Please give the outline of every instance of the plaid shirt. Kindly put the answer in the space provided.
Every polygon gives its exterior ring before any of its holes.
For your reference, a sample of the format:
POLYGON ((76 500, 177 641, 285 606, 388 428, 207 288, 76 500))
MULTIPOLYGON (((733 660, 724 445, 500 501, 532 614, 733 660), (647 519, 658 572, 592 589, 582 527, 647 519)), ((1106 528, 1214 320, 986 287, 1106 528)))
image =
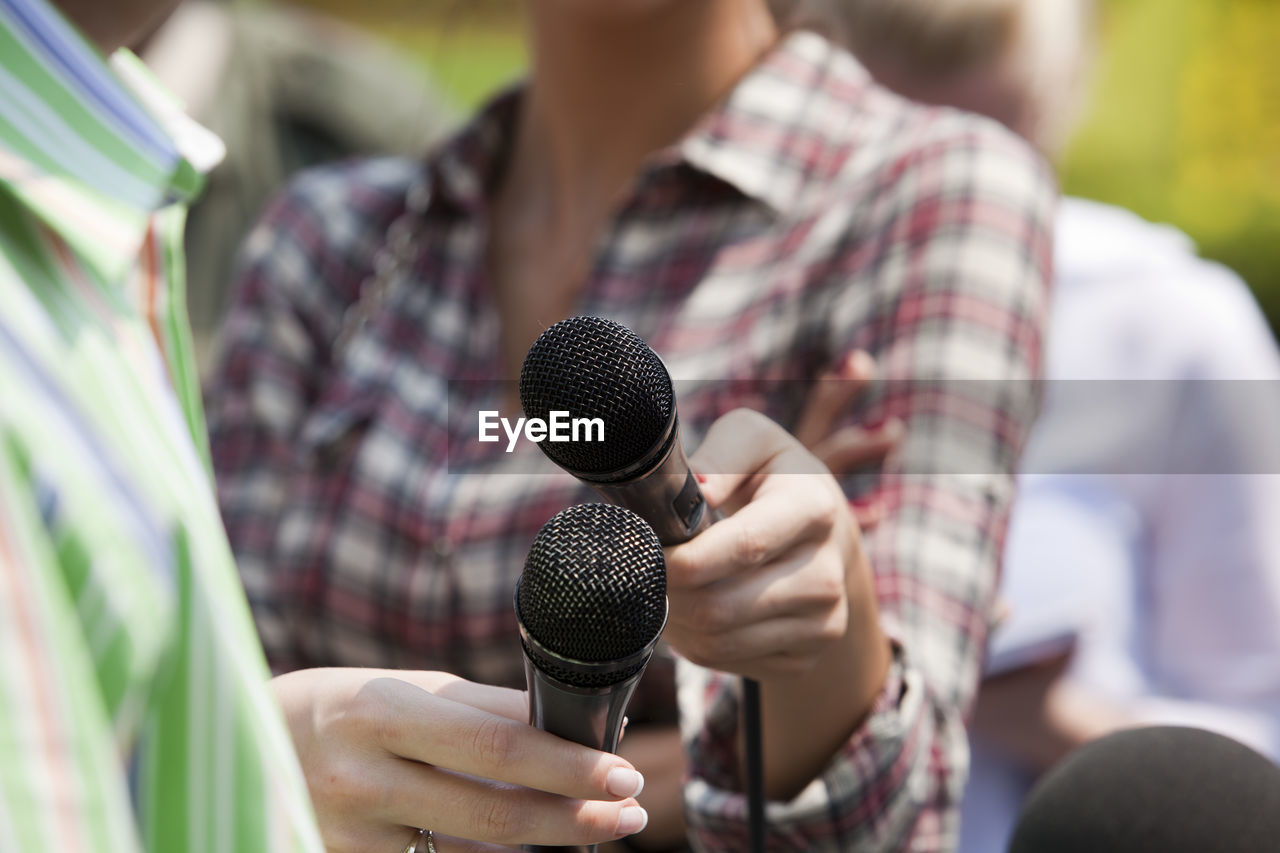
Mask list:
POLYGON ((45 0, 0 1, 0 851, 257 853, 322 850, 303 778, 283 721, 267 689, 268 672, 218 515, 204 447, 205 431, 185 315, 181 243, 186 201, 203 180, 176 141, 203 141, 206 155, 220 146, 208 133, 178 118, 133 56, 117 54, 112 69, 45 0))
MULTIPOLYGON (((576 312, 615 318, 652 343, 677 380, 682 428, 691 446, 717 416, 743 403, 761 408, 786 425, 797 417, 794 397, 753 393, 755 379, 808 380, 855 348, 869 350, 890 379, 1006 379, 998 404, 975 410, 909 383, 893 384, 848 416, 874 421, 895 415, 907 422, 907 447, 927 448, 945 432, 963 442, 986 474, 903 475, 892 468, 876 481, 887 517, 865 538, 885 627, 898 645, 893 672, 872 716, 795 802, 769 804, 772 849, 946 850, 956 843, 956 806, 968 767, 963 718, 977 683, 1016 458, 1033 409, 1039 342, 1046 297, 1053 190, 1045 169, 1023 145, 991 122, 909 104, 875 86, 853 58, 812 33, 792 33, 681 141, 653 156, 607 228, 576 312)), ((213 450, 225 518, 269 655, 278 668, 331 664, 439 668, 481 681, 519 685, 524 681, 511 592, 537 528, 559 509, 592 496, 527 445, 510 455, 476 443, 478 409, 500 409, 502 370, 496 309, 487 295, 484 253, 490 197, 513 126, 517 93, 501 98, 425 164, 378 160, 309 174, 273 205, 247 244, 244 270, 210 404, 213 450), (413 182, 429 181, 431 200, 416 227, 417 259, 337 359, 331 344, 413 182)), ((736 786, 737 680, 681 662, 680 712, 692 766, 686 799, 692 841, 703 850, 745 850, 745 799, 736 786)))

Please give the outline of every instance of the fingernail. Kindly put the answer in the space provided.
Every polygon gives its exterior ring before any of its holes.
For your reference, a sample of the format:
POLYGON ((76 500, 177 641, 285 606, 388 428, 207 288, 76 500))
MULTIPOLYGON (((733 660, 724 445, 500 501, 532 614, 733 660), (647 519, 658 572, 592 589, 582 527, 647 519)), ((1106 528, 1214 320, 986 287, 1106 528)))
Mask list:
POLYGON ((643 830, 647 824, 648 818, 647 812, 640 806, 629 806, 621 810, 616 830, 619 835, 629 835, 637 833, 643 830))
POLYGON ((644 782, 643 776, 635 770, 623 767, 616 767, 607 774, 606 781, 606 790, 612 795, 618 797, 634 797, 639 795, 643 788, 644 782))
POLYGON ((875 370, 875 363, 873 358, 865 351, 858 350, 852 353, 848 358, 845 365, 847 373, 853 376, 871 376, 875 370))
POLYGON ((694 472, 696 473, 694 474, 696 481, 700 484, 705 484, 707 478, 703 474, 694 472))

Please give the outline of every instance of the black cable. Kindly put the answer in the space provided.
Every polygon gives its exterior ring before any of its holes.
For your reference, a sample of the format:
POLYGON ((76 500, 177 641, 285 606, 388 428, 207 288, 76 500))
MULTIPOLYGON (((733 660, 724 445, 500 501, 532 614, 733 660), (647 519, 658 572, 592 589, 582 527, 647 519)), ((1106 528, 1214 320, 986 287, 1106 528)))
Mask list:
POLYGON ((743 678, 742 691, 746 784, 748 803, 748 835, 751 853, 765 853, 765 807, 762 727, 759 683, 755 679, 743 678))

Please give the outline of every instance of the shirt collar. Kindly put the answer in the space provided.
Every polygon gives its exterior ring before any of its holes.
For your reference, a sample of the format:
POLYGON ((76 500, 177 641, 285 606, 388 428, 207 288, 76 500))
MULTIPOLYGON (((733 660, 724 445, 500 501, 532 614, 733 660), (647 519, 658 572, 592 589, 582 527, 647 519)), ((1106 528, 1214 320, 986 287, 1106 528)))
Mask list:
POLYGON ((825 176, 837 165, 831 160, 849 156, 848 146, 838 143, 848 135, 839 131, 855 110, 855 98, 870 85, 870 76, 852 56, 815 32, 800 30, 790 32, 675 146, 680 159, 694 168, 716 178, 781 215, 787 215, 805 200, 811 189, 825 187, 825 176))
POLYGON ((151 213, 163 206, 192 199, 204 183, 200 168, 183 155, 194 139, 200 166, 210 167, 220 159, 221 145, 176 118, 177 108, 131 54, 121 51, 113 61, 115 74, 97 52, 44 0, 0 0, 0 182, 108 280, 118 279, 135 260, 151 213))
MULTIPOLYGON (((710 176, 779 215, 785 215, 802 203, 810 189, 821 188, 834 158, 849 156, 848 148, 837 143, 848 136, 836 130, 848 122, 855 109, 855 98, 870 86, 870 76, 852 56, 815 32, 799 30, 787 34, 750 72, 677 143, 655 154, 649 166, 683 165, 710 176)), ((440 196, 471 211, 481 209, 506 159, 507 144, 514 132, 523 86, 517 86, 494 99, 461 134, 445 145, 433 162, 440 196)))

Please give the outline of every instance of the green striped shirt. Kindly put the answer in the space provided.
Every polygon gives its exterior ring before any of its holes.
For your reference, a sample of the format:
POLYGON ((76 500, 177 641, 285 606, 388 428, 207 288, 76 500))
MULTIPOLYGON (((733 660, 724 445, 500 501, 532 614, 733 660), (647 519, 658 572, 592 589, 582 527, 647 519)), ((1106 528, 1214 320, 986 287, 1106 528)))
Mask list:
MULTIPOLYGON (((42 0, 0 0, 0 851, 151 851, 244 853, 322 849, 302 777, 285 728, 266 686, 268 675, 212 496, 197 385, 185 312, 180 247, 185 203, 202 180, 154 115, 120 81, 145 76, 133 57, 117 56, 117 74, 42 0)), ((162 98, 153 92, 141 96, 150 106, 162 98)))

